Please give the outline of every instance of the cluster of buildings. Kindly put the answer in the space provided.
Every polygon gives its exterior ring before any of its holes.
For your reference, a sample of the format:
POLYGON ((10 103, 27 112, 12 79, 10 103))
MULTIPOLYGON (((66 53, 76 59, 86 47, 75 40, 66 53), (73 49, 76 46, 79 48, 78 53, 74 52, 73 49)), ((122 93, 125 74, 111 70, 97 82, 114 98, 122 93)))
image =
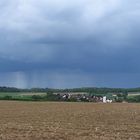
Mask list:
POLYGON ((95 95, 81 94, 66 93, 60 93, 62 94, 57 94, 57 95, 59 98, 59 100, 66 101, 79 101, 80 103, 80 101, 95 102, 111 103, 114 101, 110 98, 106 96, 100 95, 95 95))

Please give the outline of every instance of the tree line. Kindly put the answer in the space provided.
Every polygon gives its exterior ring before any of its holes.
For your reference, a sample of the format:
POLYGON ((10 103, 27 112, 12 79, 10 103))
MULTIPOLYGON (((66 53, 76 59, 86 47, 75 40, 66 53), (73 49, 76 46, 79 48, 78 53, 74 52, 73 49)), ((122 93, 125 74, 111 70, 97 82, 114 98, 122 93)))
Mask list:
POLYGON ((121 93, 136 92, 140 92, 140 88, 101 88, 93 87, 77 88, 65 89, 61 89, 45 88, 37 88, 25 89, 21 89, 13 87, 0 87, 0 92, 48 92, 50 91, 54 93, 58 93, 71 92, 79 92, 94 93, 100 94, 113 93, 121 93))

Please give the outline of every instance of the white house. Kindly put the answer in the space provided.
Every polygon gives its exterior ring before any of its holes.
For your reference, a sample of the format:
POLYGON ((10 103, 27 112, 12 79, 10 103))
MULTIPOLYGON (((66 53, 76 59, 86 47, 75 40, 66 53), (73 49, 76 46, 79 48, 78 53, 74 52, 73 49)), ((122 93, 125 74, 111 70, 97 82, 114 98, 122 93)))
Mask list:
POLYGON ((103 103, 106 103, 107 101, 107 100, 106 96, 103 96, 103 103))

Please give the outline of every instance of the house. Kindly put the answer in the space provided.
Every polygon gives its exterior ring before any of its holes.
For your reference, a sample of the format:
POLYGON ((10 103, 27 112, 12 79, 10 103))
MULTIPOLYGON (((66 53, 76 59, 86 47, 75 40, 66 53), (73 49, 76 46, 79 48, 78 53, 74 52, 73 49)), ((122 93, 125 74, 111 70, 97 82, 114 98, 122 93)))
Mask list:
POLYGON ((103 103, 107 103, 107 97, 105 96, 103 96, 103 103))

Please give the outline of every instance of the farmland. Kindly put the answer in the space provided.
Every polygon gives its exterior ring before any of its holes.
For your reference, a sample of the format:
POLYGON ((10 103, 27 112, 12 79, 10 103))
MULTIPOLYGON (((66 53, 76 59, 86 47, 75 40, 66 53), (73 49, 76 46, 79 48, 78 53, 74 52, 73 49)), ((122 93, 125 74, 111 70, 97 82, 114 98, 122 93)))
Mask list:
POLYGON ((118 104, 114 103, 113 104, 91 103, 84 103, 50 102, 28 102, 6 101, 0 101, 0 139, 5 140, 94 140, 140 140, 140 104, 133 104, 123 103, 118 104))

